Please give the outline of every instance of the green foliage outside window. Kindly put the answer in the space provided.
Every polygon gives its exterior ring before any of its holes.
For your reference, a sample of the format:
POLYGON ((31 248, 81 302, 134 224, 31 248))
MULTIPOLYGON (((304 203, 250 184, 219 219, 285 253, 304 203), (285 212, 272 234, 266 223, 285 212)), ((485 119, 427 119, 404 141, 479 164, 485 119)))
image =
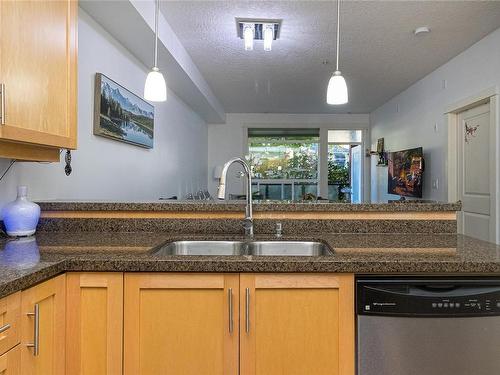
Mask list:
POLYGON ((249 160, 254 176, 261 179, 316 179, 318 172, 318 143, 316 138, 304 139, 303 142, 297 143, 286 142, 280 143, 275 140, 271 143, 262 142, 254 140, 249 144, 249 160))

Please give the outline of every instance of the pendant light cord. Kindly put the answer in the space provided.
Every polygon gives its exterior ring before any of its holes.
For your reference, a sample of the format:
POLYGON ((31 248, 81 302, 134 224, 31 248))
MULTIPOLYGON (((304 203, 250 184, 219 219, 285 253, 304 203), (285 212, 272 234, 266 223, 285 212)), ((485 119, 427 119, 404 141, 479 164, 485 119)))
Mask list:
POLYGON ((160 6, 159 0, 155 0, 155 36, 154 55, 154 68, 158 68, 158 26, 159 8, 159 4, 160 6))
POLYGON ((339 71, 339 61, 340 41, 340 4, 341 0, 337 0, 337 30, 336 53, 336 71, 339 71))

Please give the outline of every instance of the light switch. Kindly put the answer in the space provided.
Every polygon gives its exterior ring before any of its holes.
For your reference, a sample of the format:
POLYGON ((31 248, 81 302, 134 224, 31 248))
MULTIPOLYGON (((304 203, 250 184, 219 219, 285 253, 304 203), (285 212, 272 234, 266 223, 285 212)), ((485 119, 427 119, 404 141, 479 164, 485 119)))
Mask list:
POLYGON ((438 190, 439 188, 439 181, 436 177, 436 179, 432 179, 432 183, 431 185, 433 190, 438 190))

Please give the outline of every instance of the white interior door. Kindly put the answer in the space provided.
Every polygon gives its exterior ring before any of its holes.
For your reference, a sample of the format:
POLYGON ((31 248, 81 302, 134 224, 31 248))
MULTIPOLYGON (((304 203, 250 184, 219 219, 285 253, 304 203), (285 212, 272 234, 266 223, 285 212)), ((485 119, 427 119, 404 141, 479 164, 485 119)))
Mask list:
POLYGON ((487 241, 494 241, 494 226, 491 209, 491 187, 495 177, 493 154, 490 145, 490 138, 494 135, 490 114, 490 107, 488 103, 470 109, 459 114, 458 119, 459 135, 458 146, 458 193, 463 205, 463 209, 459 216, 459 232, 477 238, 487 241))

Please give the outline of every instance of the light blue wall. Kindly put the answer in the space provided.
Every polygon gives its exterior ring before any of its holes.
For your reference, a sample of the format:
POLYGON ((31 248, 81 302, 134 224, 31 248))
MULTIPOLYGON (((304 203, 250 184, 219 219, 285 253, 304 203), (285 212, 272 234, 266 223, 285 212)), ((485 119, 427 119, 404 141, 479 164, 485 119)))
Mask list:
MULTIPOLYGON (((4 180, 0 181, 0 206, 15 198, 17 184, 28 184, 31 199, 42 200, 58 199, 79 200, 155 200, 161 196, 182 195, 206 187, 207 181, 208 134, 206 123, 188 106, 170 91, 167 103, 156 104, 154 149, 150 150, 92 135, 93 113, 94 77, 96 72, 103 73, 141 96, 148 68, 144 66, 95 22, 90 16, 80 9, 79 16, 79 53, 78 150, 73 153, 73 173, 69 178, 64 175, 64 164, 16 163, 4 180)), ((9 160, 0 159, 0 174, 8 166, 9 160)))
MULTIPOLYGON (((447 183, 446 179, 447 157, 447 125, 445 113, 447 107, 459 101, 478 94, 484 90, 500 86, 500 28, 478 42, 371 113, 370 118, 372 150, 376 149, 377 138, 385 138, 385 146, 387 150, 394 151, 422 146, 424 150, 426 170, 424 174, 424 199, 429 199, 443 201, 447 201, 447 183), (432 180, 438 180, 439 189, 432 189, 431 184, 432 180)), ((371 198, 374 203, 400 197, 387 194, 387 168, 375 167, 377 158, 373 157, 371 171, 371 198)))

